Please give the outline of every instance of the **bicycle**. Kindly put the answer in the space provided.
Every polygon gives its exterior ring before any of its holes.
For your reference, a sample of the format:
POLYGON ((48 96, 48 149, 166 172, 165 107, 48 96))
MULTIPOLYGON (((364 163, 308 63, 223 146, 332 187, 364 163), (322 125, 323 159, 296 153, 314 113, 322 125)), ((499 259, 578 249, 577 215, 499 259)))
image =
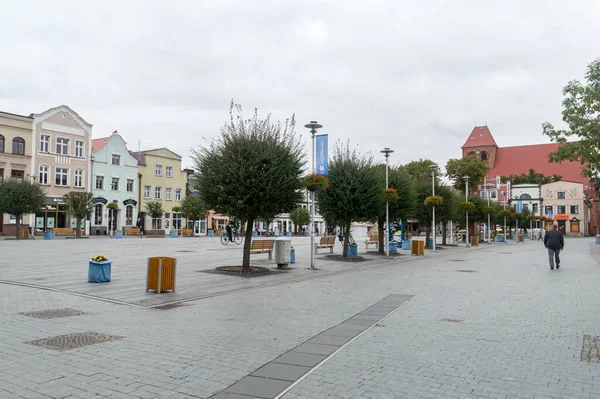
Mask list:
POLYGON ((233 230, 232 233, 233 240, 230 240, 228 235, 226 234, 221 236, 221 242, 223 245, 227 245, 230 241, 233 241, 235 244, 240 245, 242 241, 242 237, 241 236, 237 234, 237 230, 233 230))
MULTIPOLYGON (((351 229, 349 236, 349 245, 355 245, 356 243, 351 233, 352 231, 351 229)), ((341 243, 343 244, 345 236, 344 235, 340 233, 339 235, 338 233, 338 238, 340 242, 341 243)))

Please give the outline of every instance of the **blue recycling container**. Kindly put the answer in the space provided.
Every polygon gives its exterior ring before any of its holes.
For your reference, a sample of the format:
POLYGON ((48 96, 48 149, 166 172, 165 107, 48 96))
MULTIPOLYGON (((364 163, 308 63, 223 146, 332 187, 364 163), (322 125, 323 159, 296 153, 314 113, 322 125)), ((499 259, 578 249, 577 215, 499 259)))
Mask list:
POLYGON ((53 240, 55 235, 53 231, 44 231, 44 239, 47 240, 53 240))
POLYGON ((389 245, 389 252, 392 253, 397 253, 398 249, 397 243, 395 242, 390 242, 389 245))
POLYGON ((401 246, 402 249, 405 250, 411 250, 411 240, 403 240, 401 246))
POLYGON ((89 263, 88 278, 88 282, 93 283, 100 283, 109 282, 111 279, 111 267, 112 261, 110 260, 102 262, 96 262, 90 260, 89 263))
POLYGON ((208 237, 213 237, 215 236, 214 231, 209 231, 208 233, 208 237))
POLYGON ((292 247, 290 250, 290 261, 292 264, 295 263, 295 249, 292 247))
POLYGON ((358 256, 358 246, 356 245, 348 245, 348 256, 358 256))

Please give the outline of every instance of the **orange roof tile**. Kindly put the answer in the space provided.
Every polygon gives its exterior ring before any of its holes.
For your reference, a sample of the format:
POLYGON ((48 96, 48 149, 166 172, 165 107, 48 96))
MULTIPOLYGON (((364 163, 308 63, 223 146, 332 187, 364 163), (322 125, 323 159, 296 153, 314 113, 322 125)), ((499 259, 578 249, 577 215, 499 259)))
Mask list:
POLYGON ((103 138, 93 139, 92 142, 92 153, 95 153, 99 151, 104 148, 105 145, 107 140, 109 139, 109 137, 105 137, 103 138))
POLYGON ((497 146, 497 145, 488 127, 486 126, 475 126, 473 130, 464 144, 462 148, 476 147, 487 146, 497 146))

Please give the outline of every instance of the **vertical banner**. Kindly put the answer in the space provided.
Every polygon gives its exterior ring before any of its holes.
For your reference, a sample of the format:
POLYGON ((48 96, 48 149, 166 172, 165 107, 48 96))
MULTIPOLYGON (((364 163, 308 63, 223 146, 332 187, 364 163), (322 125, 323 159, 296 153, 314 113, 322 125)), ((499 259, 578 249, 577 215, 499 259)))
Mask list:
POLYGON ((517 212, 521 213, 523 210, 523 204, 521 200, 519 200, 518 203, 517 208, 517 212))
POLYGON ((315 153, 316 161, 315 168, 317 174, 325 176, 329 175, 328 174, 328 134, 316 135, 316 155, 315 153))

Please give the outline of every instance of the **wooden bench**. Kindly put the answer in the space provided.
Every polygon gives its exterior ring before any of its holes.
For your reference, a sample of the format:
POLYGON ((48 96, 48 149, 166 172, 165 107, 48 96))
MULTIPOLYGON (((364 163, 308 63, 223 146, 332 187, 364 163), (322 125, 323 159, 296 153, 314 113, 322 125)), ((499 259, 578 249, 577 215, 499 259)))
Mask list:
POLYGON ((371 244, 379 245, 379 238, 378 233, 370 233, 368 238, 365 242, 366 249, 368 249, 368 246, 371 244))
POLYGON ((335 242, 335 236, 325 236, 320 238, 320 240, 318 244, 315 243, 315 254, 318 254, 318 249, 321 248, 328 248, 330 249, 330 253, 333 253, 333 250, 335 242))
POLYGON ((181 229, 180 231, 180 235, 183 236, 193 237, 194 235, 193 230, 191 229, 181 229))
POLYGON ((272 260, 272 255, 274 243, 274 240, 252 240, 251 243, 250 254, 268 253, 268 258, 272 260))
POLYGON ((131 235, 134 236, 142 236, 141 229, 136 227, 134 228, 124 228, 123 231, 126 237, 131 235))
POLYGON ((58 236, 75 236, 75 229, 73 228, 54 228, 53 230, 55 235, 58 236))

